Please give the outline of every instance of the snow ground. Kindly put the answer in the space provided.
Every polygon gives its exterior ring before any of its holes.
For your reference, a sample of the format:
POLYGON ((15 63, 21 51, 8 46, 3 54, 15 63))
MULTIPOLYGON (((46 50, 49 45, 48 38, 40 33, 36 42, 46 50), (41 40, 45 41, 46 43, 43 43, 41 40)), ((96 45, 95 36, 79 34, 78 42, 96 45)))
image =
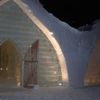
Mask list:
POLYGON ((11 88, 0 89, 0 100, 100 100, 100 87, 93 87, 81 88, 75 89, 77 88, 66 87, 68 88, 62 87, 54 87, 52 88, 48 87, 50 88, 46 87, 37 87, 39 88, 29 89, 15 89, 17 88, 9 89, 11 88))

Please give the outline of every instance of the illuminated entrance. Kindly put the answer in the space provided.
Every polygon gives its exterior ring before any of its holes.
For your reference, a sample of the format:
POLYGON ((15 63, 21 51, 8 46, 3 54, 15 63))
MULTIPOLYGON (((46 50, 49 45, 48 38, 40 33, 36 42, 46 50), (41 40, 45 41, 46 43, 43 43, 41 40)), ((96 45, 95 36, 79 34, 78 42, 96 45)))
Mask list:
POLYGON ((0 47, 0 85, 9 86, 19 86, 20 84, 20 73, 21 59, 20 55, 17 50, 13 43, 10 41, 8 40, 4 42, 0 47))
POLYGON ((96 45, 92 52, 92 54, 89 61, 88 66, 87 72, 85 78, 85 85, 87 86, 91 86, 100 85, 100 40, 96 42, 96 45))

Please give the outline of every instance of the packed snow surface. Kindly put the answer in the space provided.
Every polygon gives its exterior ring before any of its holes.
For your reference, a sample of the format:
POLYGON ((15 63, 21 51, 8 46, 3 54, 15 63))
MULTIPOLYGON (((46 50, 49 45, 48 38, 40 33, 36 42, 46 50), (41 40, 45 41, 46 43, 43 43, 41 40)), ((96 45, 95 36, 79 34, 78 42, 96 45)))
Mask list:
POLYGON ((53 88, 47 87, 35 87, 37 88, 29 89, 15 89, 17 88, 9 89, 11 88, 0 89, 0 100, 100 100, 100 87, 95 87, 79 88, 63 87, 51 87, 53 88))

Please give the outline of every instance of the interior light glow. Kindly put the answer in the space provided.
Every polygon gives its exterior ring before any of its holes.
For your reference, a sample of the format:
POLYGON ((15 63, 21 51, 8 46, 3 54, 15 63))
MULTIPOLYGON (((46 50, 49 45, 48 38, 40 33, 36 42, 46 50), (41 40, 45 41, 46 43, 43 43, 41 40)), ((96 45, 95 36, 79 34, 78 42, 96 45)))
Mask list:
POLYGON ((0 68, 1 72, 3 69, 4 68, 0 68))
POLYGON ((20 82, 19 83, 18 81, 17 86, 20 87, 20 82))
POLYGON ((53 32, 49 32, 51 36, 52 34, 53 36, 53 32))
POLYGON ((62 86, 62 83, 57 84, 60 86, 62 86))
POLYGON ((54 70, 54 74, 57 74, 56 70, 55 72, 54 70))
POLYGON ((9 68, 6 68, 6 72, 8 69, 9 68))

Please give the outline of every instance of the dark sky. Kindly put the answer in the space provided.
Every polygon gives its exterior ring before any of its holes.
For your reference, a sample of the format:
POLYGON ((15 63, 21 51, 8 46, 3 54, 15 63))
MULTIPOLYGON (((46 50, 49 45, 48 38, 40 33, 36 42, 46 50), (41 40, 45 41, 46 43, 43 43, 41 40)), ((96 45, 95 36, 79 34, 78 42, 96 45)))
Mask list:
POLYGON ((91 0, 38 0, 41 2, 45 9, 46 9, 51 13, 57 17, 61 20, 66 22, 72 26, 76 28, 77 28, 86 24, 92 24, 93 21, 97 19, 100 19, 100 5, 99 0, 98 1, 94 0, 95 1, 91 0))

